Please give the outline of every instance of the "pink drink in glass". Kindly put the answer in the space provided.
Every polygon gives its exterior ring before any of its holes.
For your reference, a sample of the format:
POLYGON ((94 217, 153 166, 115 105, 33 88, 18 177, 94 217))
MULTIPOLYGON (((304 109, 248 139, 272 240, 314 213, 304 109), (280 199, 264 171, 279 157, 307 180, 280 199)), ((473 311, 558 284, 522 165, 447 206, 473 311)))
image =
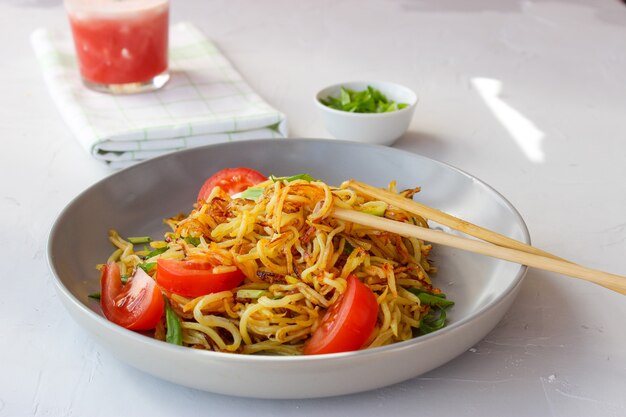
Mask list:
POLYGON ((85 85, 96 90, 113 93, 131 93, 157 89, 164 85, 169 78, 168 69, 168 42, 169 8, 168 0, 64 0, 71 25, 80 72, 85 85))

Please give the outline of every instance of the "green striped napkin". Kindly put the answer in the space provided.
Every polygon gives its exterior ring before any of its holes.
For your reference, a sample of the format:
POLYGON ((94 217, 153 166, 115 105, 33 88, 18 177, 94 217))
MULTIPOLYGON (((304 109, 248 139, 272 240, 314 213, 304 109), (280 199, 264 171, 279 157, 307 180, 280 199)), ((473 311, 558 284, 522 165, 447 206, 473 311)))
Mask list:
POLYGON ((202 33, 189 23, 180 23, 170 27, 170 81, 159 91, 132 95, 113 95, 94 92, 83 86, 79 76, 70 32, 39 29, 32 34, 31 41, 50 92, 65 122, 84 147, 96 158, 115 168, 121 168, 137 162, 180 149, 228 141, 287 137, 286 116, 273 108, 255 93, 228 61, 202 33))

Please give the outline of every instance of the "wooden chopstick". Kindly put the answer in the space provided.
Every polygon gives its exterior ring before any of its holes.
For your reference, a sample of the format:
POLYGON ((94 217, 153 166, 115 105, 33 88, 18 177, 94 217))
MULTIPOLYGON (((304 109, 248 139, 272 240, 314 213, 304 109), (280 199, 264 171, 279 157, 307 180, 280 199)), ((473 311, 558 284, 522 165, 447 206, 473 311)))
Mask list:
POLYGON ((467 234, 497 245, 551 258, 563 260, 563 259, 537 248, 498 233, 463 220, 436 209, 417 202, 386 190, 353 180, 348 180, 341 185, 347 186, 358 192, 373 198, 387 203, 406 211, 436 222, 467 234))
POLYGON ((408 237, 414 237, 425 241, 452 247, 513 262, 544 270, 558 273, 588 281, 626 295, 626 277, 621 276, 585 267, 566 261, 507 247, 500 246, 490 243, 449 234, 441 231, 429 229, 407 223, 392 220, 357 211, 335 207, 333 214, 335 218, 408 237))

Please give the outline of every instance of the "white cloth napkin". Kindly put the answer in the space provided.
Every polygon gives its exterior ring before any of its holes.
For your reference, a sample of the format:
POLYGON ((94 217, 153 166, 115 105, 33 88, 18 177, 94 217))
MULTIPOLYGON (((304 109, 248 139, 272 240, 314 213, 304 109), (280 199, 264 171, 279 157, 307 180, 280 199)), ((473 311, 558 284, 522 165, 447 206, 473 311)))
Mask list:
POLYGON ((96 158, 115 168, 121 168, 142 160, 184 148, 228 141, 287 137, 286 116, 273 108, 257 95, 228 61, 202 33, 189 23, 180 23, 170 27, 170 48, 169 53, 171 80, 161 89, 153 92, 130 95, 113 95, 91 91, 82 85, 76 62, 70 31, 38 29, 32 34, 31 41, 51 95, 67 125, 85 148, 96 158))

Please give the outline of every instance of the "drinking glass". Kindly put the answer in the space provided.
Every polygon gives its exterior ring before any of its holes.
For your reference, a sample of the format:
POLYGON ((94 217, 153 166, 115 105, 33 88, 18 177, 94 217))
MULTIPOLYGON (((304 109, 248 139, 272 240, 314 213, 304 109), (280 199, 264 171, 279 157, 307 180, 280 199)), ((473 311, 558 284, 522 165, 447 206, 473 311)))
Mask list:
POLYGON ((169 0, 64 0, 73 36, 82 81, 88 87, 97 91, 118 94, 128 94, 154 90, 162 87, 169 80, 168 57, 169 0))

